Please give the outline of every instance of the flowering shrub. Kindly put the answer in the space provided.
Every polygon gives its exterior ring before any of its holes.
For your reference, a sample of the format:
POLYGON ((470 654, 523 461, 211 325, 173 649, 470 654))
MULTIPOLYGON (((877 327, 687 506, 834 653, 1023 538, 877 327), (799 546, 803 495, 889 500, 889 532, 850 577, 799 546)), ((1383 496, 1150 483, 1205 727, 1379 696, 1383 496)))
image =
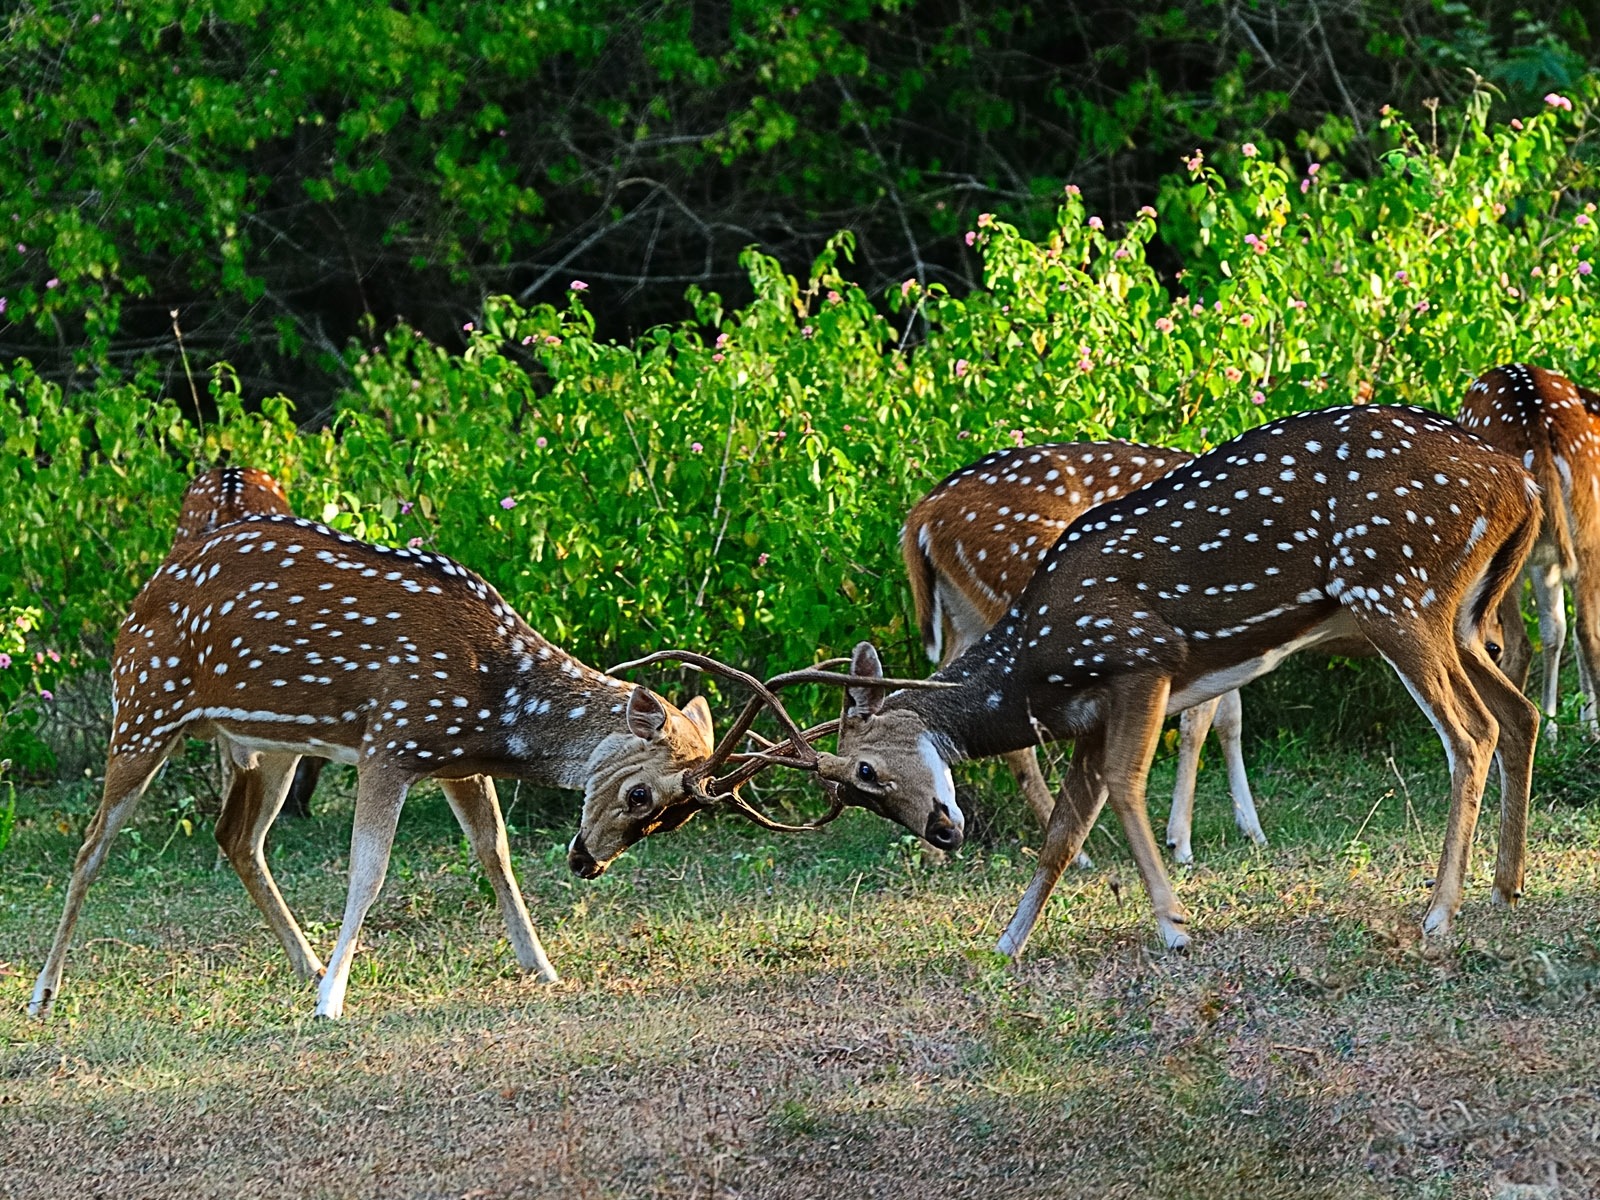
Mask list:
MULTIPOLYGON (((35 775, 54 766, 49 750, 33 733, 39 718, 39 704, 54 702, 51 685, 64 657, 56 649, 30 650, 29 634, 35 630, 42 615, 37 607, 0 606, 0 783, 6 773, 14 769, 35 775)), ((0 809, 0 849, 4 848, 9 826, 7 813, 0 809)))
POLYGON ((37 596, 44 631, 103 655, 120 613, 167 549, 180 495, 191 472, 227 456, 277 473, 302 512, 364 537, 439 549, 482 571, 543 632, 600 665, 669 644, 704 648, 757 669, 801 664, 872 635, 905 667, 919 659, 896 543, 903 511, 943 474, 995 448, 1032 441, 1117 435, 1201 449, 1271 417, 1333 403, 1407 401, 1451 411, 1475 374, 1510 359, 1540 361, 1580 379, 1600 380, 1600 322, 1594 321, 1590 265, 1599 255, 1589 159, 1598 89, 1593 79, 1523 120, 1491 126, 1481 103, 1442 118, 1437 144, 1391 114, 1381 130, 1381 171, 1353 179, 1334 160, 1293 166, 1288 152, 1265 143, 1240 149, 1236 170, 1214 170, 1197 151, 1159 197, 1115 232, 1068 188, 1052 235, 1036 242, 989 214, 969 234, 984 260, 986 288, 963 298, 910 282, 889 291, 893 322, 847 277, 851 239, 840 234, 801 282, 761 255, 745 256, 756 298, 737 312, 696 291, 697 323, 652 329, 627 346, 594 340, 590 309, 616 301, 601 283, 570 288, 560 308, 491 301, 456 355, 402 326, 351 358, 354 381, 329 428, 296 431, 285 399, 247 412, 225 368, 211 380, 215 415, 196 425, 143 380, 64 395, 19 363, 0 382, 0 477, 21 482, 0 494, 0 514, 16 542, 0 568, 0 606, 37 596), (1146 258, 1157 236, 1187 265, 1169 281, 1146 258))

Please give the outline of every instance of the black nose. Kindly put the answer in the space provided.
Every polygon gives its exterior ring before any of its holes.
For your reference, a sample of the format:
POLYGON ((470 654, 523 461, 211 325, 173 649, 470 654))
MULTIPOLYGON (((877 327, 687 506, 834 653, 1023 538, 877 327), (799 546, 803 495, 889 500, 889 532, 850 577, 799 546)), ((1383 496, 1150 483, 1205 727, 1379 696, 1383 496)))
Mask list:
POLYGON ((581 833, 574 838, 569 848, 568 859, 569 870, 584 879, 595 879, 605 870, 588 852, 581 833))
POLYGON ((960 848, 963 842, 963 833, 943 813, 937 811, 930 815, 924 836, 927 841, 939 850, 952 852, 960 848))

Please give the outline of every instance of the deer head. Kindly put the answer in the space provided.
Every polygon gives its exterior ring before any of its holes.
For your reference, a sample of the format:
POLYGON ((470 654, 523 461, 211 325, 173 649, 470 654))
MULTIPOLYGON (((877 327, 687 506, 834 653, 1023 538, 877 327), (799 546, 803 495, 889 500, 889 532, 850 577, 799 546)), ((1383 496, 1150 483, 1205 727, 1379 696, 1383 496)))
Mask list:
MULTIPOLYGON (((941 738, 930 729, 921 714, 911 709, 884 709, 889 687, 871 683, 846 685, 837 754, 819 753, 817 774, 838 787, 845 804, 869 810, 900 825, 943 851, 954 851, 962 845, 965 818, 957 802, 952 774, 941 747, 941 738)), ((864 641, 857 646, 851 660, 852 676, 882 679, 881 661, 873 645, 864 641)))
POLYGON ((652 833, 678 828, 709 804, 709 798, 686 777, 693 768, 703 765, 715 749, 709 705, 698 695, 680 710, 641 686, 630 694, 625 713, 625 730, 610 735, 598 746, 586 785, 580 829, 568 847, 569 869, 586 879, 596 878, 627 848, 652 833))

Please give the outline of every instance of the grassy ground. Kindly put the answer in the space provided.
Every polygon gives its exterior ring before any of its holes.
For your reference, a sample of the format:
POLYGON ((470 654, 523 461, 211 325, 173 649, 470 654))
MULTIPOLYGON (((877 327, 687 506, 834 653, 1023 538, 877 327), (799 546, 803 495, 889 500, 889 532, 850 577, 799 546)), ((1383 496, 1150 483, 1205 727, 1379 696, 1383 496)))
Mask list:
MULTIPOLYGON (((1600 754, 1573 738, 1540 760, 1527 901, 1515 914, 1488 905, 1492 820, 1483 822, 1467 905, 1450 940, 1424 946, 1414 930, 1439 843, 1447 785, 1441 752, 1402 694, 1369 672, 1341 691, 1307 668, 1252 696, 1249 754, 1271 848, 1256 852, 1232 830, 1220 769, 1203 773, 1195 868, 1177 875, 1197 946, 1187 958, 1163 953, 1118 830, 1102 825, 1089 843, 1099 868, 1064 880, 1019 969, 1002 966, 989 951, 1029 875, 1032 834, 1009 799, 979 800, 978 837, 956 862, 936 866, 875 818, 852 813, 821 836, 785 840, 726 821, 701 822, 638 849, 595 885, 569 878, 562 862, 575 799, 505 788, 521 884, 564 983, 545 989, 517 977, 491 900, 441 796, 423 790, 408 805, 389 882, 369 921, 343 1024, 312 1022, 312 1002, 202 827, 184 832, 193 775, 169 769, 90 896, 54 1020, 39 1026, 22 1015, 88 810, 92 784, 20 791, 18 835, 0 860, 0 1188, 4 1196, 632 1196, 1571 1197, 1600 1194, 1600 908, 1600 754)), ((342 904, 350 797, 331 771, 312 818, 276 830, 273 867, 314 942, 327 952, 342 904)), ((1151 783, 1159 829, 1173 768, 1164 758, 1151 783)), ((993 774, 972 773, 982 797, 1001 789, 993 774)))

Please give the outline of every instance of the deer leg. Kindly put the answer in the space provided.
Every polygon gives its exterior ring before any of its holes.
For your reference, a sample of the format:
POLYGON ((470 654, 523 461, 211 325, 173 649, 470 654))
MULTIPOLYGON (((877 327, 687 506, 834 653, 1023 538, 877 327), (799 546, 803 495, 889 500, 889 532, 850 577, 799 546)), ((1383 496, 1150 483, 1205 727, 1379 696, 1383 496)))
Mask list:
POLYGON ((1217 713, 1220 697, 1186 709, 1180 716, 1180 743, 1172 803, 1166 834, 1166 844, 1173 852, 1174 861, 1184 865, 1193 862, 1191 838, 1193 809, 1199 764, 1204 741, 1217 713))
POLYGON ((306 756, 301 758, 293 778, 283 809, 285 813, 297 817, 310 817, 310 800, 328 760, 306 756))
POLYGON ((534 929, 513 873, 506 830, 492 780, 485 775, 439 781, 444 792, 494 890, 518 964, 526 972, 536 973, 542 982, 557 982, 558 975, 548 958, 534 929))
POLYGON ((1591 740, 1600 738, 1600 700, 1595 691, 1597 676, 1600 672, 1600 563, 1580 563, 1578 577, 1572 581, 1577 630, 1579 674, 1584 700, 1581 719, 1591 740))
MULTIPOLYGON (((1420 629, 1407 630, 1401 637, 1392 636, 1393 630, 1372 629, 1373 641, 1435 728, 1443 744, 1451 772, 1451 799, 1443 849, 1422 931, 1427 934, 1444 934, 1462 902, 1473 830, 1476 824, 1489 765, 1499 733, 1497 723, 1474 689, 1462 665, 1454 640, 1438 641, 1424 637, 1420 629)), ((1361 609, 1353 610, 1360 620, 1361 609)))
MULTIPOLYGON (((1036 748, 1029 748, 1002 755, 1042 829, 1048 829, 1056 801, 1044 777, 1036 748)), ((1093 869, 1093 860, 1080 849, 1073 864, 1081 869, 1093 869)))
POLYGON ((1053 809, 1034 875, 1019 904, 1017 911, 999 940, 997 951, 1014 959, 1019 958, 1044 905, 1065 867, 1078 854, 1107 797, 1103 772, 1103 740, 1097 732, 1077 740, 1060 796, 1053 809))
POLYGON ((1501 816, 1497 846, 1494 898, 1503 905, 1514 905, 1522 896, 1527 838, 1527 823, 1533 762, 1539 719, 1538 709, 1499 670, 1480 647, 1469 645, 1461 649, 1462 663, 1477 692, 1498 725, 1497 761, 1500 769, 1501 816))
POLYGON ((341 929, 320 986, 315 1015, 332 1019, 341 1018, 353 954, 365 915, 379 894, 386 872, 401 806, 411 783, 410 777, 374 764, 359 773, 351 846, 349 891, 341 929))
MULTIPOLYGON (((1559 675, 1567 634, 1567 621, 1565 611, 1565 592, 1559 565, 1549 564, 1529 568, 1537 609, 1543 653, 1544 680, 1542 699, 1543 713, 1550 718, 1556 717, 1559 698, 1559 675)), ((1553 720, 1546 725, 1546 736, 1553 740, 1557 735, 1557 726, 1553 720)), ((1502 637, 1509 636, 1502 630, 1502 637)))
POLYGON ((1149 768, 1158 743, 1171 683, 1167 677, 1129 678, 1108 703, 1111 711, 1106 723, 1104 760, 1109 802, 1119 817, 1155 912, 1158 929, 1168 949, 1186 949, 1189 939, 1183 929, 1188 916, 1171 888, 1146 810, 1146 785, 1149 768))
MULTIPOLYGON (((1519 578, 1502 599, 1497 614, 1499 628, 1497 636, 1502 648, 1497 666, 1509 681, 1520 690, 1526 686, 1532 658, 1532 647, 1522 617, 1521 606, 1522 586, 1519 578)), ((1542 642, 1548 647, 1550 634, 1543 626, 1543 602, 1538 600, 1539 590, 1535 585, 1536 605, 1540 612, 1542 642)), ((1530 579, 1542 568, 1530 567, 1528 571, 1530 579)))
POLYGON ((1242 751, 1242 700, 1239 692, 1235 690, 1221 696, 1214 728, 1222 748, 1227 769, 1236 825, 1242 833, 1258 846, 1266 845, 1267 839, 1260 824, 1249 782, 1242 751))
POLYGON ((27 1010, 29 1017, 40 1018, 47 1016, 59 991, 67 949, 87 891, 103 865, 109 847, 157 771, 180 739, 174 738, 165 745, 136 754, 113 754, 108 762, 101 803, 87 830, 73 869, 62 914, 48 956, 37 979, 27 1010))
POLYGON ((284 948, 296 977, 304 981, 320 977, 324 968, 286 904, 267 865, 264 848, 267 834, 283 805, 300 756, 280 753, 252 755, 246 766, 234 766, 231 785, 216 825, 215 838, 247 891, 284 948))

